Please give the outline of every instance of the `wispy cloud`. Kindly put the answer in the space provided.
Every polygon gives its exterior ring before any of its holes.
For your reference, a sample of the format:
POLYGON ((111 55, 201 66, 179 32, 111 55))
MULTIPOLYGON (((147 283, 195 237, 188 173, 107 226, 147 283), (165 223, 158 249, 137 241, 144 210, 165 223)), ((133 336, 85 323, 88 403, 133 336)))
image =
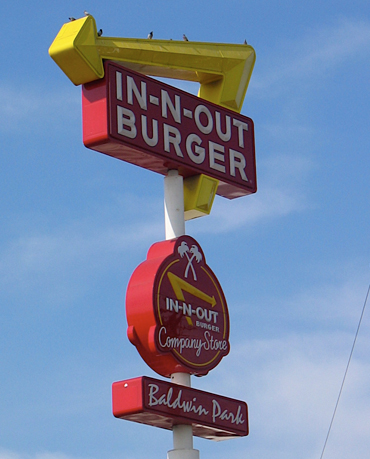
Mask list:
MULTIPOLYGON (((268 331, 277 336, 283 335, 290 330, 303 330, 320 333, 334 330, 353 333, 356 329, 365 299, 370 279, 367 259, 361 259, 325 262, 314 258, 300 267, 300 275, 294 275, 295 283, 289 287, 282 298, 275 290, 267 290, 260 299, 243 299, 233 303, 233 310, 239 319, 248 323, 253 318, 256 330, 253 336, 260 336, 268 331)), ((249 274, 247 270, 241 282, 249 283, 249 274)))
MULTIPOLYGON (((352 278, 348 275, 349 271, 347 271, 347 278, 326 283, 327 284, 314 286, 308 290, 298 294, 286 301, 284 308, 286 312, 290 316, 290 320, 298 323, 313 324, 317 327, 321 327, 327 329, 337 328, 354 331, 358 322, 364 301, 367 289, 367 273, 360 273, 357 278, 352 278)), ((345 277, 345 267, 343 270, 343 277, 345 277)))
POLYGON ((306 35, 300 41, 292 43, 279 43, 278 49, 274 48, 274 55, 269 56, 270 67, 263 66, 260 74, 251 80, 251 86, 256 90, 268 91, 270 96, 272 87, 276 92, 277 86, 291 90, 292 83, 298 79, 300 83, 336 70, 339 65, 348 65, 352 58, 362 54, 364 59, 368 59, 370 52, 370 22, 365 20, 354 20, 343 18, 335 24, 325 28, 317 28, 309 30, 306 35))
MULTIPOLYGON (((66 222, 52 226, 47 232, 41 227, 30 231, 25 225, 23 234, 7 241, 0 249, 0 284, 3 297, 7 294, 15 296, 22 295, 26 292, 32 297, 44 298, 49 295, 63 302, 68 295, 72 297, 92 283, 94 278, 113 266, 121 266, 127 258, 142 247, 142 256, 145 256, 148 246, 155 241, 163 238, 164 232, 163 218, 157 218, 149 208, 150 204, 148 199, 143 202, 138 198, 133 201, 131 196, 127 196, 120 204, 108 209, 96 209, 95 213, 79 220, 66 222), (143 209, 148 207, 148 214, 144 217, 135 215, 135 204, 143 209), (119 215, 124 215, 128 218, 123 221, 113 217, 119 215), (146 216, 151 220, 149 225, 146 216)), ((151 201, 152 209, 163 204, 151 201)))
POLYGON ((200 232, 207 232, 220 233, 237 230, 243 227, 253 227, 258 224, 263 224, 270 220, 283 217, 295 212, 303 211, 312 206, 305 195, 304 182, 313 169, 313 163, 305 157, 280 154, 265 160, 258 165, 263 179, 256 194, 233 200, 227 200, 223 198, 216 199, 210 216, 204 217, 202 221, 197 221, 195 231, 200 232))
POLYGON ((79 90, 73 87, 65 88, 56 95, 56 90, 50 91, 42 87, 30 86, 16 87, 10 83, 2 83, 0 86, 0 116, 2 120, 0 130, 4 132, 14 131, 23 132, 45 130, 45 126, 53 123, 56 129, 61 125, 65 130, 65 121, 72 120, 79 123, 80 111, 80 97, 79 90))
MULTIPOLYGON (((208 375, 207 385, 217 389, 218 393, 245 400, 249 406, 250 439, 238 448, 238 453, 229 457, 243 457, 249 455, 256 457, 292 458, 299 457, 308 459, 319 457, 331 419, 346 365, 353 336, 339 332, 321 334, 304 332, 299 334, 291 333, 278 339, 245 340, 233 346, 231 354, 221 362, 222 370, 215 370, 215 375, 208 375)), ((370 406, 370 397, 366 387, 370 366, 368 359, 355 355, 348 374, 328 448, 334 456, 343 459, 350 457, 367 457, 363 453, 365 446, 369 447, 369 429, 366 420, 370 406)), ((368 349, 370 344, 369 340, 364 336, 362 344, 368 349)))
MULTIPOLYGON (((356 272, 348 266, 346 279, 341 269, 335 266, 332 282, 325 287, 316 288, 311 286, 293 300, 278 298, 269 311, 259 310, 261 324, 276 308, 286 320, 293 316, 289 328, 283 328, 279 334, 276 326, 277 314, 273 315, 274 335, 270 336, 268 331, 255 338, 248 336, 248 325, 245 329, 240 316, 237 327, 234 326, 231 352, 207 378, 196 381, 205 390, 210 387, 217 393, 245 400, 249 406, 250 438, 240 444, 229 457, 272 457, 280 459, 297 457, 311 459, 320 456, 346 368, 368 285, 366 274, 356 272), (294 321, 301 313, 305 318, 305 326, 296 325, 294 321), (320 320, 326 324, 330 320, 330 327, 319 325, 320 320)), ((370 395, 368 390, 370 366, 369 358, 370 342, 369 336, 370 318, 366 311, 354 351, 328 444, 328 456, 343 459, 350 457, 367 458, 366 448, 370 447, 369 426, 367 420, 370 407, 370 395)))

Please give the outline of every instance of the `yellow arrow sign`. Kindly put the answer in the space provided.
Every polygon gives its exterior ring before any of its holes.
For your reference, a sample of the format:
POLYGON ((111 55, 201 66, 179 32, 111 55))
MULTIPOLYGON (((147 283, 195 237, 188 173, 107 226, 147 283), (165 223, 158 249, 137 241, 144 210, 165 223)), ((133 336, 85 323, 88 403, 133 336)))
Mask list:
POLYGON ((98 36, 95 20, 91 15, 86 17, 64 24, 49 49, 49 54, 57 64, 75 85, 84 84, 102 78, 104 74, 103 59, 122 62, 126 67, 147 75, 199 82, 200 88, 198 95, 202 98, 240 113, 255 61, 255 51, 251 46, 247 45, 208 43, 186 41, 138 39, 103 37, 98 36))
POLYGON ((216 300, 214 296, 212 297, 200 290, 196 287, 170 272, 168 272, 167 275, 169 279, 176 296, 176 298, 182 301, 185 301, 185 298, 183 294, 184 291, 189 293, 194 296, 208 303, 213 307, 216 305, 216 300))
MULTIPOLYGON (((185 301, 185 298, 183 292, 187 292, 199 299, 203 300, 208 303, 213 307, 216 305, 216 300, 214 296, 210 296, 205 293, 174 274, 168 271, 167 275, 176 296, 177 300, 185 301)), ((192 321, 190 317, 186 317, 187 322, 191 325, 193 325, 192 321)))

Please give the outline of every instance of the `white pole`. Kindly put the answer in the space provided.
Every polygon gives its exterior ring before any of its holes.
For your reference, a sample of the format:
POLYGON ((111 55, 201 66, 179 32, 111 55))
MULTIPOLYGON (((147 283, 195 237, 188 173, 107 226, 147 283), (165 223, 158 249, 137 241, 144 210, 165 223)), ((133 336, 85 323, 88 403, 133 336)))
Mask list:
MULTIPOLYGON (((164 197, 165 219, 165 235, 167 240, 179 237, 185 234, 184 204, 183 183, 183 177, 179 175, 177 170, 169 170, 167 175, 164 180, 164 197)), ((168 451, 167 455, 167 459, 199 459, 199 451, 193 448, 192 425, 173 425, 173 450, 168 451)), ((191 386, 191 378, 190 374, 184 373, 175 373, 171 375, 171 382, 189 387, 191 386)))
POLYGON ((165 217, 165 230, 166 240, 172 239, 184 235, 185 233, 184 204, 183 177, 179 175, 177 170, 169 170, 167 175, 164 180, 164 195, 165 217))

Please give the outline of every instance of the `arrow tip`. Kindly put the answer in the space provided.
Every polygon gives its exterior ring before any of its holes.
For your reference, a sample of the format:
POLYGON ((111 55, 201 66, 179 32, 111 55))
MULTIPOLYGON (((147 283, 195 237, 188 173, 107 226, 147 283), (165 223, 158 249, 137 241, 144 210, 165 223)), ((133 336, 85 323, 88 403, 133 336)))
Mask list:
POLYGON ((96 39, 100 32, 97 31, 95 19, 89 14, 85 17, 64 24, 49 49, 49 54, 57 64, 75 85, 84 84, 90 81, 96 80, 104 76, 104 70, 103 63, 96 46, 96 39))

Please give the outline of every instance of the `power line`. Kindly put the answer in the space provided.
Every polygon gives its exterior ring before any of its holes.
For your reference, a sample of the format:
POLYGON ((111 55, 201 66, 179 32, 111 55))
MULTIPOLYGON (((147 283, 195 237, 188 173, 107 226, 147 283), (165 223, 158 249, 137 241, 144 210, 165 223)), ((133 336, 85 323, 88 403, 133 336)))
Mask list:
POLYGON ((356 343, 364 313, 369 295, 370 291, 370 283, 369 285, 363 306, 356 332, 349 358, 347 364, 346 368, 342 382, 339 393, 334 410, 332 417, 327 434, 323 448, 320 459, 322 459, 324 454, 333 423, 336 413, 344 385, 347 374, 352 357, 354 349, 356 343))

